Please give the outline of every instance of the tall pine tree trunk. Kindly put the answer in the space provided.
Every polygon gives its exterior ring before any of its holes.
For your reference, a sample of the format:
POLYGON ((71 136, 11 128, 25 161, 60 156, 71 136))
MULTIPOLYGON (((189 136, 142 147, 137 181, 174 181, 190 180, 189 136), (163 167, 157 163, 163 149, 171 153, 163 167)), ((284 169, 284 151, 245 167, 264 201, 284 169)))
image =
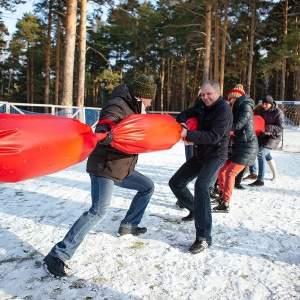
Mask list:
POLYGON ((165 59, 166 61, 165 57, 162 58, 161 69, 161 80, 160 97, 160 110, 163 111, 164 109, 164 89, 165 73, 165 59))
POLYGON ((224 84, 225 66, 226 45, 227 37, 228 16, 228 0, 225 0, 224 9, 224 16, 222 41, 221 58, 220 77, 220 83, 221 95, 223 95, 224 84))
POLYGON ((59 103, 60 84, 60 62, 61 40, 60 42, 61 36, 61 21, 60 16, 58 16, 57 23, 56 45, 55 50, 56 51, 55 56, 55 105, 58 105, 60 102, 59 103))
POLYGON ((218 1, 215 1, 215 29, 214 48, 214 80, 218 82, 219 80, 219 20, 218 11, 219 7, 218 5, 218 1))
MULTIPOLYGON (((49 104, 50 90, 50 72, 51 64, 50 66, 51 58, 51 38, 52 18, 52 10, 53 0, 49 0, 49 6, 48 19, 47 36, 46 55, 46 64, 45 84, 45 97, 44 102, 45 104, 49 104)), ((45 107, 45 113, 49 112, 48 111, 48 107, 45 107)))
POLYGON ((211 27, 212 19, 211 21, 212 14, 211 9, 212 11, 212 5, 208 4, 206 6, 206 27, 205 46, 205 51, 204 64, 203 81, 205 81, 209 79, 210 62, 211 48, 211 27))
POLYGON ((84 98, 85 76, 85 68, 86 46, 86 18, 87 0, 81 0, 80 24, 80 28, 79 49, 79 60, 78 81, 78 89, 77 102, 77 106, 84 106, 84 98))
POLYGON ((249 55, 249 62, 248 66, 247 83, 246 92, 249 96, 250 94, 251 85, 252 75, 253 62, 254 52, 254 43, 255 31, 255 27, 256 13, 255 0, 252 1, 251 14, 251 31, 250 36, 249 55))
POLYGON ((171 91, 172 74, 172 59, 169 57, 168 56, 167 63, 167 109, 169 112, 170 108, 171 91))
POLYGON ((181 111, 185 109, 186 95, 186 80, 187 62, 187 56, 188 56, 187 52, 184 52, 183 62, 182 66, 182 70, 181 87, 181 111))
MULTIPOLYGON (((284 56, 282 59, 281 77, 280 92, 280 101, 284 101, 285 100, 285 96, 286 78, 286 59, 285 54, 283 54, 284 56)), ((285 1, 284 14, 284 26, 283 41, 286 42, 287 31, 288 21, 288 0, 285 1)))
POLYGON ((73 106, 73 79, 75 47, 76 35, 76 20, 77 0, 68 0, 67 5, 66 31, 65 42, 64 66, 63 76, 62 97, 62 105, 67 106, 73 106))

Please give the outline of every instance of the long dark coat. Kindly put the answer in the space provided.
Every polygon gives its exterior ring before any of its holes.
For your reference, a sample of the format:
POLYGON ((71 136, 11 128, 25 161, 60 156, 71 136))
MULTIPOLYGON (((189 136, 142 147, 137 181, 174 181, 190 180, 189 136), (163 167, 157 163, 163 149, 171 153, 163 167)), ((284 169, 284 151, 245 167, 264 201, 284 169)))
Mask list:
POLYGON ((232 138, 232 154, 229 159, 231 161, 238 164, 242 165, 249 166, 253 165, 257 156, 258 150, 258 143, 256 135, 254 130, 253 111, 255 105, 254 101, 245 94, 238 98, 236 100, 233 106, 233 120, 232 131, 234 132, 234 136, 232 138))
MULTIPOLYGON (((90 155, 87 162, 87 172, 94 175, 111 179, 119 182, 126 178, 134 169, 139 155, 125 153, 114 148, 109 145, 102 145, 98 143, 96 147, 90 155)), ((103 108, 101 112, 98 125, 96 127, 95 132, 103 132, 111 130, 108 124, 112 123, 118 123, 125 118, 133 114, 137 114, 141 113, 141 101, 137 101, 132 94, 128 85, 124 84, 119 86, 118 86, 113 90, 112 97, 103 108)))

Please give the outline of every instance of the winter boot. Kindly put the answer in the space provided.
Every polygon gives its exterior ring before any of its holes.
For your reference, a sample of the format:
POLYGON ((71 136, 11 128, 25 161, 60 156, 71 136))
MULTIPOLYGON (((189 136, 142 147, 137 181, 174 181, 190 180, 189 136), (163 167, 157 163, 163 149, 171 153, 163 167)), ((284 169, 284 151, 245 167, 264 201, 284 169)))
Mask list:
POLYGON ((274 159, 272 159, 268 161, 267 162, 273 174, 273 176, 272 180, 274 180, 278 178, 278 176, 279 178, 278 173, 274 159))
POLYGON ((212 212, 215 213, 228 213, 230 210, 229 206, 229 202, 227 202, 223 200, 219 203, 219 205, 213 208, 212 212))
POLYGON ((257 179, 257 175, 255 174, 250 174, 246 177, 242 179, 245 180, 256 180, 257 179))

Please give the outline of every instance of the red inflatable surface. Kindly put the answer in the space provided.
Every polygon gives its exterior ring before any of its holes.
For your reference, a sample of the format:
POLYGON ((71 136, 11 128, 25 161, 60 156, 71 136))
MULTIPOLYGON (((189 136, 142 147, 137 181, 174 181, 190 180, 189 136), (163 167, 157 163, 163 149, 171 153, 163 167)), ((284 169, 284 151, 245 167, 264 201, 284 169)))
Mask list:
POLYGON ((94 148, 97 142, 97 138, 92 131, 91 127, 76 120, 70 118, 47 115, 24 115, 0 114, 0 182, 15 182, 44 175, 51 174, 75 164, 85 159, 94 148))
POLYGON ((180 139, 181 125, 175 121, 175 120, 171 115, 149 114, 139 114, 135 115, 132 115, 113 127, 111 131, 114 135, 114 139, 110 145, 115 148, 130 154, 135 154, 169 149, 177 143, 180 139))
POLYGON ((195 117, 193 118, 191 118, 186 121, 186 126, 187 126, 189 130, 197 130, 198 123, 197 122, 197 118, 195 117))
POLYGON ((261 116, 255 115, 254 116, 254 129, 257 136, 258 136, 262 133, 260 132, 265 130, 265 121, 261 116))
MULTIPOLYGON (((104 139, 107 133, 100 133, 94 134, 91 127, 76 120, 64 117, 45 115, 24 115, 0 114, 0 182, 16 182, 45 175, 51 174, 66 168, 84 160, 92 151, 95 147, 98 141, 104 139)), ((148 115, 133 115, 114 126, 112 130, 114 134, 114 140, 111 146, 128 153, 141 153, 169 149, 180 140, 180 136, 181 126, 169 115, 148 115)))
MULTIPOLYGON (((261 131, 265 130, 265 123, 264 119, 260 116, 256 115, 255 114, 253 118, 254 120, 254 130, 257 136, 259 136, 261 132, 261 131)), ((197 118, 191 118, 186 121, 186 124, 189 130, 196 130, 197 128, 197 118)), ((234 134, 233 130, 232 132, 231 130, 230 135, 233 136, 234 134)))

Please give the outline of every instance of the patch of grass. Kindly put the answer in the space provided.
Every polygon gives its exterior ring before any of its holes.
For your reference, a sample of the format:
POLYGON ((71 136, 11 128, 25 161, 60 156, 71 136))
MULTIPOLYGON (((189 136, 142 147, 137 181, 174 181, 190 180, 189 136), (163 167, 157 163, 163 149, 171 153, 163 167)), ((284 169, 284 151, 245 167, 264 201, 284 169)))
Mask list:
POLYGON ((131 246, 130 245, 129 249, 137 249, 141 248, 146 244, 142 242, 136 242, 131 246))
POLYGON ((84 286, 85 280, 80 279, 75 281, 68 287, 71 289, 80 289, 84 288, 84 286))
POLYGON ((180 224, 180 220, 179 222, 176 218, 176 220, 167 218, 163 218, 163 222, 168 223, 176 224, 180 224))
POLYGON ((103 277, 93 277, 89 280, 93 283, 96 284, 103 284, 107 282, 107 280, 103 277))
POLYGON ((31 260, 33 259, 37 252, 32 252, 26 257, 11 257, 7 259, 1 260, 0 261, 0 265, 6 263, 13 263, 15 262, 20 263, 31 260))

